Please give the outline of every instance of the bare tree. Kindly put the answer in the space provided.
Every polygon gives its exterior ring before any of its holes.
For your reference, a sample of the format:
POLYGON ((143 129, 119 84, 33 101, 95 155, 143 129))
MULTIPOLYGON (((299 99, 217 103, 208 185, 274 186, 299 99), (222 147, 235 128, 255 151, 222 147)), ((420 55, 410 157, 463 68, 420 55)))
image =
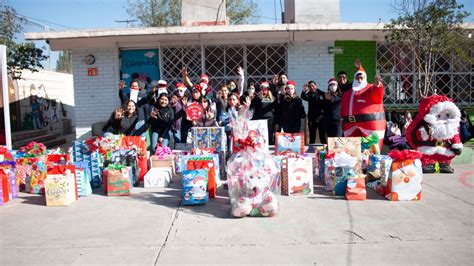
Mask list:
POLYGON ((465 60, 471 61, 470 55, 468 33, 462 28, 463 20, 470 14, 463 10, 464 6, 457 3, 456 0, 396 0, 392 3, 392 7, 399 15, 398 19, 393 19, 384 27, 388 33, 386 40, 390 43, 408 46, 413 52, 415 59, 417 76, 416 87, 419 93, 422 97, 437 93, 437 88, 433 86, 433 74, 435 70, 436 62, 443 56, 457 56, 465 60))

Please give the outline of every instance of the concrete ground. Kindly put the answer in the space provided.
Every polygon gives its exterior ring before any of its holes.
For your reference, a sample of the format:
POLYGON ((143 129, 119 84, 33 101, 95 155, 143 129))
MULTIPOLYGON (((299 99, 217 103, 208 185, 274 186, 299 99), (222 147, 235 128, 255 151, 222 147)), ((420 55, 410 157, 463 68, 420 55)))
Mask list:
POLYGON ((177 179, 168 189, 153 189, 135 188, 131 197, 105 197, 100 190, 91 196, 82 198, 69 207, 46 207, 44 198, 39 195, 21 194, 20 198, 0 207, 0 265, 50 264, 131 264, 142 265, 165 264, 258 264, 351 265, 382 264, 471 265, 474 258, 474 165, 455 165, 455 174, 425 175, 421 202, 391 202, 369 190, 367 201, 347 201, 323 192, 321 184, 315 184, 315 195, 294 197, 280 196, 280 215, 272 218, 253 218, 235 219, 230 217, 230 206, 223 190, 218 198, 203 206, 183 207, 180 203, 180 189, 177 179))

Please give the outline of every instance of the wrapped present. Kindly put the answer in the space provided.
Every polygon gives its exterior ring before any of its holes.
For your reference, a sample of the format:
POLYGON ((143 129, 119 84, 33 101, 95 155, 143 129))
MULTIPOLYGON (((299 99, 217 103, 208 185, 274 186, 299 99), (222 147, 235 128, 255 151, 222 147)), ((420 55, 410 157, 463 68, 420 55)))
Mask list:
POLYGON ((276 133, 275 134, 275 155, 279 155, 288 153, 289 152, 291 153, 304 154, 304 144, 305 142, 304 137, 304 133, 284 133, 278 132, 276 133))
MULTIPOLYGON (((173 154, 169 155, 159 156, 156 155, 150 156, 150 168, 164 167, 168 167, 172 168, 173 172, 172 173, 174 176, 176 173, 177 168, 175 160, 175 155, 173 154)), ((186 168, 181 168, 184 169, 186 168)))
POLYGON ((307 195, 313 193, 313 174, 312 159, 308 157, 299 156, 295 158, 283 158, 282 162, 281 175, 281 182, 282 186, 281 191, 282 195, 307 195))
POLYGON ((44 180, 46 179, 47 171, 47 164, 42 161, 37 160, 32 164, 31 169, 31 174, 25 178, 25 192, 35 194, 44 194, 44 180))
POLYGON ((14 159, 11 152, 5 147, 4 146, 0 146, 0 162, 5 161, 14 161, 14 159))
POLYGON ((182 176, 182 189, 183 205, 189 205, 204 204, 208 202, 207 183, 207 174, 208 174, 206 169, 201 169, 199 170, 189 170, 183 171, 182 176))
POLYGON ((334 158, 334 153, 331 154, 331 153, 326 156, 325 155, 324 164, 324 169, 323 173, 325 186, 324 189, 326 191, 333 191, 334 186, 334 182, 337 178, 336 173, 336 166, 334 158))
POLYGON ((47 153, 47 150, 45 145, 41 143, 39 143, 32 141, 34 142, 31 142, 25 146, 21 147, 19 151, 25 155, 22 156, 29 158, 33 157, 37 157, 48 154, 47 153))
MULTIPOLYGON (((263 146, 258 132, 249 131, 245 137, 240 133, 238 141, 240 145, 240 150, 232 155, 227 164, 227 182, 230 200, 232 206, 231 213, 234 217, 257 216, 270 217, 275 215, 279 212, 278 200, 275 195, 280 193, 281 188, 280 177, 280 170, 274 157, 270 156, 263 146)), ((238 119, 231 119, 231 125, 235 132, 245 132, 250 115, 245 109, 239 113, 238 119)))
POLYGON ((385 155, 370 155, 368 160, 367 171, 367 177, 368 181, 372 181, 376 180, 381 179, 384 184, 386 184, 391 168, 392 160, 389 156, 385 155))
POLYGON ((347 184, 345 194, 346 199, 349 200, 365 200, 367 197, 365 178, 365 175, 360 174, 355 176, 349 175, 347 178, 347 184))
POLYGON ((402 151, 394 150, 389 153, 389 155, 393 160, 390 174, 387 183, 387 187, 390 192, 387 196, 387 198, 393 201, 412 200, 421 200, 422 178, 423 178, 422 171, 422 165, 420 159, 423 156, 420 152, 412 150, 404 150, 402 151))
POLYGON ((351 179, 355 178, 362 173, 360 166, 359 161, 356 157, 349 154, 344 151, 339 152, 334 154, 334 159, 335 169, 333 183, 333 191, 335 195, 340 196, 344 196, 346 192, 347 182, 350 178, 351 179))
POLYGON ((81 162, 83 161, 88 163, 88 167, 89 175, 91 179, 91 188, 99 188, 102 183, 102 170, 103 160, 101 155, 98 150, 98 148, 93 148, 96 146, 89 146, 85 141, 81 140, 73 141, 72 150, 72 158, 74 162, 81 162))
POLYGON ((151 168, 147 173, 144 178, 144 187, 146 188, 167 187, 168 187, 170 182, 171 182, 172 176, 173 171, 171 167, 154 167, 156 168, 151 168))
POLYGON ((216 152, 222 151, 227 152, 227 137, 225 133, 224 127, 192 127, 190 133, 192 140, 192 148, 215 148, 216 152))
POLYGON ((329 137, 328 140, 328 151, 331 152, 338 153, 343 151, 351 156, 355 157, 360 161, 362 158, 361 145, 361 141, 360 137, 329 137))
POLYGON ((48 154, 47 157, 47 162, 50 163, 56 163, 65 164, 70 161, 70 155, 68 154, 48 154))
POLYGON ((89 167, 88 162, 74 162, 76 177, 77 189, 79 197, 80 196, 87 196, 91 194, 92 194, 91 179, 89 174, 88 167, 89 167))
POLYGON ((143 181, 143 179, 148 170, 148 159, 147 146, 146 142, 142 137, 136 136, 124 136, 122 139, 120 147, 127 149, 136 149, 137 164, 139 171, 139 172, 138 176, 140 181, 143 181))
POLYGON ((76 181, 75 170, 74 165, 49 165, 47 172, 47 176, 44 181, 44 185, 46 202, 46 206, 67 206, 76 201, 78 197, 76 181))
POLYGON ((107 161, 107 165, 112 164, 116 165, 129 166, 131 169, 132 186, 138 184, 139 182, 139 175, 140 171, 137 164, 138 163, 137 158, 137 150, 135 149, 121 149, 123 148, 109 152, 109 160, 107 161))
POLYGON ((216 173, 214 165, 214 161, 212 159, 210 160, 188 160, 187 163, 187 170, 195 170, 204 169, 208 170, 208 189, 209 197, 211 198, 215 198, 216 196, 216 173))
POLYGON ((390 197, 390 191, 387 186, 387 184, 382 184, 381 180, 374 180, 376 181, 372 181, 366 182, 366 187, 369 188, 374 191, 378 194, 384 197, 390 197))
POLYGON ((18 197, 19 189, 19 185, 18 180, 16 176, 15 167, 16 163, 13 161, 1 161, 0 164, 0 178, 2 178, 2 182, 5 182, 4 187, 5 185, 5 196, 7 196, 9 200, 14 199, 18 197))
POLYGON ((130 167, 125 166, 121 167, 116 165, 108 165, 107 177, 104 182, 104 189, 108 196, 129 196, 131 192, 131 186, 132 188, 130 173, 130 167))
POLYGON ((325 144, 320 146, 316 146, 315 154, 313 162, 313 174, 315 178, 319 179, 320 183, 324 181, 324 174, 325 164, 324 162, 326 153, 327 145, 325 144))
POLYGON ((370 155, 379 155, 380 153, 379 140, 378 134, 374 133, 373 134, 366 137, 361 137, 361 166, 363 170, 367 169, 370 155))
POLYGON ((220 157, 219 154, 210 154, 208 155, 187 155, 179 156, 177 161, 176 168, 177 172, 181 172, 187 170, 187 162, 190 160, 213 160, 216 174, 216 181, 221 179, 221 167, 222 165, 220 161, 220 157))
POLYGON ((191 150, 191 154, 194 155, 201 155, 216 154, 216 149, 214 148, 192 148, 191 150))
POLYGON ((247 121, 245 129, 241 130, 241 132, 234 132, 232 140, 232 152, 234 153, 240 151, 240 145, 238 140, 248 135, 259 136, 257 140, 259 145, 261 145, 262 149, 267 150, 267 152, 269 148, 269 144, 268 125, 267 120, 251 120, 247 121))

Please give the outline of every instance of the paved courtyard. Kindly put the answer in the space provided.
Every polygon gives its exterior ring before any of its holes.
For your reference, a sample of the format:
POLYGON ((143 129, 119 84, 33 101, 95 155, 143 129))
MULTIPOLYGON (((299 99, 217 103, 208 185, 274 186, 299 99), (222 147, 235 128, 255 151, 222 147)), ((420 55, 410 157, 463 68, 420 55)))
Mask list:
POLYGON ((315 195, 294 197, 280 196, 280 215, 272 218, 253 218, 235 219, 230 217, 230 206, 224 190, 219 190, 220 196, 206 205, 189 207, 180 205, 180 182, 176 178, 169 189, 134 188, 132 197, 107 197, 99 190, 68 207, 46 207, 42 196, 22 193, 19 199, 0 207, 0 265, 50 264, 131 264, 142 265, 165 264, 302 264, 306 265, 395 264, 456 264, 472 264, 474 257, 474 165, 455 165, 455 174, 425 175, 421 202, 391 202, 369 190, 367 201, 347 201, 324 192, 321 184, 315 184, 315 195))

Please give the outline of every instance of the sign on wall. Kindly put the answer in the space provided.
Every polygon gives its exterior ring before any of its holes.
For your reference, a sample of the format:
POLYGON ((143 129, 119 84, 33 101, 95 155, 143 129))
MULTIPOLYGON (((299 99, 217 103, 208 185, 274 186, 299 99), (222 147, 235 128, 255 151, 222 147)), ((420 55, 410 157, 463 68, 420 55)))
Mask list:
POLYGON ((158 49, 142 49, 140 50, 124 50, 120 51, 120 79, 125 81, 126 87, 124 90, 125 94, 129 92, 129 85, 132 80, 138 80, 141 91, 145 89, 148 91, 151 83, 155 83, 160 79, 159 68, 159 56, 158 49))

